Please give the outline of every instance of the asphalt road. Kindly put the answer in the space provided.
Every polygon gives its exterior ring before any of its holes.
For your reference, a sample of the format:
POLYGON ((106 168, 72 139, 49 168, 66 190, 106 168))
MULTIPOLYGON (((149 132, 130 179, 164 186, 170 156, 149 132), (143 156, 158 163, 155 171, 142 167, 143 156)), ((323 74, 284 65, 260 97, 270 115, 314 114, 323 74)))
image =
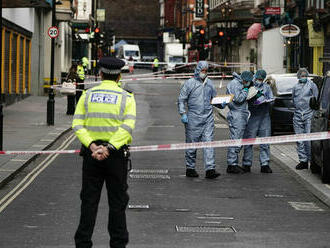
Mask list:
MULTIPOLYGON (((226 164, 226 149, 216 149, 217 170, 223 174, 215 180, 205 180, 201 154, 199 150, 197 170, 201 176, 197 179, 191 179, 184 176, 185 171, 183 151, 171 152, 144 152, 132 154, 133 170, 129 176, 130 207, 127 211, 127 216, 130 239, 129 248, 186 248, 237 247, 248 248, 281 247, 318 248, 330 246, 330 211, 302 185, 280 168, 275 160, 270 160, 274 174, 261 174, 256 162, 251 174, 237 175, 225 174, 226 164)), ((80 203, 79 197, 81 180, 81 158, 76 155, 62 155, 53 158, 42 156, 16 177, 14 181, 0 191, 0 206, 4 206, 4 202, 8 202, 7 206, 0 208, 0 248, 37 248, 74 247, 73 236, 78 223, 80 203), (5 201, 6 195, 14 190, 18 193, 5 201), (28 176, 29 180, 16 189, 14 188, 28 176)), ((184 130, 177 113, 176 100, 181 85, 175 80, 150 82, 134 82, 127 85, 136 92, 137 108, 137 125, 134 135, 134 145, 161 144, 184 142, 184 130)), ((104 193, 99 208, 98 217, 93 238, 95 248, 108 247, 106 195, 104 193)), ((228 129, 224 120, 217 118, 216 140, 228 139, 228 129)), ((63 142, 69 146, 65 149, 79 149, 79 141, 67 139, 71 133, 55 144, 59 147, 63 142)))

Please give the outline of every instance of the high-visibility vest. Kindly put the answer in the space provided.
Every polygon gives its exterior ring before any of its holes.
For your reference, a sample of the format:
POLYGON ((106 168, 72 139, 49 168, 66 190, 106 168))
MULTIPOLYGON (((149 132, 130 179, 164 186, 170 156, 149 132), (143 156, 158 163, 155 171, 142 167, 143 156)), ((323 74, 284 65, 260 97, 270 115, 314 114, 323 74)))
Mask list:
POLYGON ((153 63, 154 67, 158 67, 159 66, 158 62, 160 61, 158 59, 154 59, 153 63))
POLYGON ((84 57, 82 59, 82 63, 83 67, 87 67, 89 65, 89 61, 88 58, 84 57))
POLYGON ((84 92, 80 98, 77 104, 73 120, 72 127, 76 135, 83 145, 87 147, 94 141, 101 140, 111 144, 118 149, 124 145, 132 142, 132 132, 135 127, 136 115, 136 105, 134 95, 120 88, 115 81, 105 80, 98 86, 92 88, 84 92))
POLYGON ((82 80, 86 79, 85 78, 85 74, 83 66, 79 65, 77 67, 77 71, 78 77, 82 80))

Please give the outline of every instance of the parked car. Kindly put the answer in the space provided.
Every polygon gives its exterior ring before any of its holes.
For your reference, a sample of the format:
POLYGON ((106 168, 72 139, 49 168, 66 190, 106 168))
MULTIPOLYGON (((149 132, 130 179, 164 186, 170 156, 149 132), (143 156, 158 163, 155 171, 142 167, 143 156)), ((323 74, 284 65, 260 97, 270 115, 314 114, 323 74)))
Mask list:
MULTIPOLYGON (((315 110, 312 120, 311 127, 312 132, 330 131, 330 72, 323 80, 323 83, 320 90, 318 99, 312 98, 310 101, 310 107, 315 110)), ((330 139, 326 140, 312 141, 311 144, 312 149, 311 160, 311 166, 310 166, 312 173, 321 173, 321 178, 323 183, 330 183, 330 139)))
MULTIPOLYGON (((293 115, 295 108, 292 99, 292 89, 298 81, 295 73, 288 74, 271 74, 266 77, 266 82, 270 84, 275 99, 271 107, 270 113, 271 117, 272 136, 276 132, 293 132, 293 115)), ((314 80, 318 76, 314 75, 310 75, 310 79, 314 80)))

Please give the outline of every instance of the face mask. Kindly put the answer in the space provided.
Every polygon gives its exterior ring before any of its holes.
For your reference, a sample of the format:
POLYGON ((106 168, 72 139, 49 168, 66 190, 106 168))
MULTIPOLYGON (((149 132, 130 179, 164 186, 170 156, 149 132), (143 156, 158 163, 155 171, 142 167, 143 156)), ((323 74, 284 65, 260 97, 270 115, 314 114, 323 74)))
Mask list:
POLYGON ((202 71, 199 75, 202 80, 204 80, 206 78, 207 74, 206 73, 202 73, 202 71))
POLYGON ((302 78, 298 80, 302 83, 306 83, 307 82, 307 78, 302 78))

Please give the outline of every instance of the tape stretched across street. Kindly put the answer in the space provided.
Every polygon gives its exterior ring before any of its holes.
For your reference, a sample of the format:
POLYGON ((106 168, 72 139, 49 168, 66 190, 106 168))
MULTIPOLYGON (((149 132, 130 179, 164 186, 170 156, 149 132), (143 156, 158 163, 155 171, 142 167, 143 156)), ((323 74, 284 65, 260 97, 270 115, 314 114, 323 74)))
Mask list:
MULTIPOLYGON (((233 140, 227 140, 207 142, 186 143, 168 144, 159 145, 139 146, 133 146, 129 148, 130 152, 163 151, 169 151, 191 149, 209 148, 238 146, 247 145, 272 144, 286 143, 293 142, 302 141, 306 141, 323 140, 330 139, 330 131, 326 132, 320 132, 304 134, 300 134, 279 136, 275 136, 260 138, 243 139, 233 140)), ((29 154, 70 154, 79 153, 81 150, 51 150, 47 151, 0 151, 0 155, 6 155, 29 154)))
MULTIPOLYGON (((144 77, 128 78, 120 80, 123 82, 134 81, 142 81, 157 80, 176 79, 188 79, 193 77, 189 75, 185 75, 179 76, 180 75, 176 76, 160 76, 144 77)), ((226 75, 220 75, 216 76, 210 75, 209 78, 218 79, 232 78, 234 76, 226 75)), ((100 81, 95 81, 95 82, 75 83, 77 85, 90 85, 99 84, 102 82, 100 81)), ((66 88, 61 86, 63 85, 44 85, 44 88, 51 88, 53 89, 66 88)), ((84 91, 82 90, 76 89, 76 91, 84 91)))

